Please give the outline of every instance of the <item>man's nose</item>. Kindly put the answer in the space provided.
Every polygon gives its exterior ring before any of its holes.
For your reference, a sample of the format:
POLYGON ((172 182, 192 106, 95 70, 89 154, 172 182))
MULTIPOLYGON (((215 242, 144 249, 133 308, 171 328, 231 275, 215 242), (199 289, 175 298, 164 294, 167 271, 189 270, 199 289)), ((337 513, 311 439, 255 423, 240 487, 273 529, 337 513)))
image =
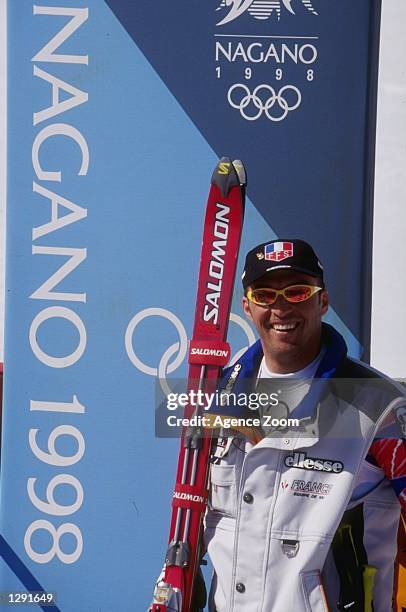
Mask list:
POLYGON ((273 312, 277 312, 279 311, 283 313, 291 311, 293 307, 292 306, 283 296, 283 295, 279 294, 277 297, 276 301, 274 303, 271 307, 271 308, 273 312))

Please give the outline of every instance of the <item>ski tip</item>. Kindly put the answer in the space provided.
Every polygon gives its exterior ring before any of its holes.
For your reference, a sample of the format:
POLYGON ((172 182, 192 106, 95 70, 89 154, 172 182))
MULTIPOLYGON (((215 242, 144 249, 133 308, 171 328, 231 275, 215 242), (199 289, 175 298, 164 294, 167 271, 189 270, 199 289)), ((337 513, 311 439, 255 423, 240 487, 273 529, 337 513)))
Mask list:
POLYGON ((235 170, 239 179, 241 187, 242 186, 246 186, 247 182, 247 178, 246 171, 244 165, 242 161, 238 159, 232 161, 235 170))
POLYGON ((218 186, 223 196, 226 197, 233 186, 245 186, 246 182, 246 175, 244 166, 240 160, 231 161, 230 157, 222 157, 219 161, 213 173, 211 183, 218 186))

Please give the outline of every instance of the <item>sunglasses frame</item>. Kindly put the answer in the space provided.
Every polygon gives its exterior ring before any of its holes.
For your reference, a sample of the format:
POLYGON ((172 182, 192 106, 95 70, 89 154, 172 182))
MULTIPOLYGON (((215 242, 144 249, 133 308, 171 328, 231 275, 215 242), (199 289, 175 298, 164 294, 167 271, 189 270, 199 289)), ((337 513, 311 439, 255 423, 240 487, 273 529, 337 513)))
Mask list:
POLYGON ((319 291, 323 290, 323 287, 313 285, 309 285, 302 283, 297 283, 281 289, 275 289, 270 287, 256 288, 248 290, 246 296, 249 300, 258 306, 263 307, 269 307, 273 306, 276 302, 279 295, 282 295, 285 300, 286 301, 291 304, 297 304, 302 303, 308 300, 319 291), (293 301, 287 298, 285 294, 286 291, 296 287, 309 287, 311 291, 309 296, 302 300, 297 301, 293 301), (263 291, 270 290, 275 292, 275 300, 271 303, 266 304, 258 302, 252 299, 252 294, 256 291, 263 291))

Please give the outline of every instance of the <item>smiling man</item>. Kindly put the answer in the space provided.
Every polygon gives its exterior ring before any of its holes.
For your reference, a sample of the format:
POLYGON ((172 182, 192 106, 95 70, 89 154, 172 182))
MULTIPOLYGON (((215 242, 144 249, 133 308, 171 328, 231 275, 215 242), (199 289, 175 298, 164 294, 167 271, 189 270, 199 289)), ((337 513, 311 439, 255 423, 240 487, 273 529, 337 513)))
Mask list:
POLYGON ((222 381, 222 405, 215 410, 241 416, 252 413, 252 406, 233 406, 232 396, 257 391, 277 392, 279 405, 262 406, 256 411, 261 418, 272 412, 273 416, 295 417, 300 425, 296 428, 262 426, 255 432, 246 428, 228 435, 222 430, 211 460, 211 484, 209 505, 205 521, 205 543, 214 567, 210 596, 210 610, 218 612, 264 612, 350 610, 354 612, 388 612, 392 605, 393 570, 400 505, 406 503, 406 451, 399 427, 406 403, 403 389, 380 373, 348 357, 344 340, 334 328, 321 322, 329 303, 322 266, 312 247, 302 240, 280 239, 258 245, 247 254, 243 276, 243 310, 255 326, 260 338, 236 363, 225 371, 222 381))
POLYGON ((308 365, 320 352, 322 328, 321 319, 328 309, 328 295, 324 287, 322 267, 310 245, 300 240, 293 241, 281 241, 260 245, 247 255, 243 283, 246 294, 243 299, 243 309, 248 318, 252 320, 260 337, 266 366, 275 373, 284 374, 297 371, 308 365))

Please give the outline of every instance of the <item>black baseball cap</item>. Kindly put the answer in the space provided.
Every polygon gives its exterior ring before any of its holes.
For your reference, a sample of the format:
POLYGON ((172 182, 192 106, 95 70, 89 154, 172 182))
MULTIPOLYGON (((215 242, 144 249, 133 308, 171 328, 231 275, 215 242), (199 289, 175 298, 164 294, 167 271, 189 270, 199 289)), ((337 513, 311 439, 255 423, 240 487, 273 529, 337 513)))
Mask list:
POLYGON ((255 247, 247 253, 242 279, 244 290, 263 275, 276 270, 285 269, 300 272, 319 278, 323 281, 323 268, 319 260, 312 247, 305 241, 298 239, 292 239, 278 238, 278 239, 263 243, 255 247))

